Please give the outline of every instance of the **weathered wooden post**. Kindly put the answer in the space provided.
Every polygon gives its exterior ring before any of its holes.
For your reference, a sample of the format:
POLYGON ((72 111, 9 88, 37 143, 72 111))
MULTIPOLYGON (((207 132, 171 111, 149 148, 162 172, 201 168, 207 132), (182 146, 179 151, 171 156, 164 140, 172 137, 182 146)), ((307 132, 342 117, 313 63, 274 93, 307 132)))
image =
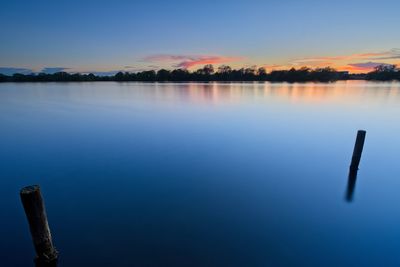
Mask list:
POLYGON ((359 165, 362 153, 365 140, 366 133, 367 132, 363 130, 359 130, 357 134, 356 142, 354 147, 352 159, 350 167, 350 172, 353 172, 358 170, 359 165))
POLYGON ((37 266, 56 266, 58 258, 58 253, 53 244, 51 235, 48 223, 47 218, 45 207, 43 199, 41 195, 40 187, 37 184, 32 186, 28 186, 21 189, 20 194, 21 199, 29 225, 32 238, 36 253, 36 257, 35 262, 37 266))

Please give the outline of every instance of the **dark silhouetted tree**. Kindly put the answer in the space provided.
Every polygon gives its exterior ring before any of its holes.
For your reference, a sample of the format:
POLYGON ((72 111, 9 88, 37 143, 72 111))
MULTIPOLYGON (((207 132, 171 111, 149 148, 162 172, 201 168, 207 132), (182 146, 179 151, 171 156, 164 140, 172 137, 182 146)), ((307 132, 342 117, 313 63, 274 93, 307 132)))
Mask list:
POLYGON ((382 81, 393 80, 400 80, 400 69, 395 65, 388 65, 384 64, 386 65, 380 65, 376 67, 375 67, 374 71, 371 72, 367 74, 366 79, 369 80, 378 80, 382 81))
POLYGON ((157 81, 169 81, 170 79, 170 71, 169 71, 165 69, 162 69, 157 72, 157 81))

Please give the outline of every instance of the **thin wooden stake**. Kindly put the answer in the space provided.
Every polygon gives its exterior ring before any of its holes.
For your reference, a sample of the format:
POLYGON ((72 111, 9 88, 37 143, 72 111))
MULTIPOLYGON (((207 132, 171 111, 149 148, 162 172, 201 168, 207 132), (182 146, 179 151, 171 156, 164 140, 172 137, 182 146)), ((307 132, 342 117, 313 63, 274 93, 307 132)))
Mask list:
POLYGON ((361 158, 362 153, 364 145, 366 133, 367 132, 363 130, 359 130, 357 134, 356 142, 354 147, 352 159, 350 167, 350 171, 353 172, 358 170, 359 165, 361 158))

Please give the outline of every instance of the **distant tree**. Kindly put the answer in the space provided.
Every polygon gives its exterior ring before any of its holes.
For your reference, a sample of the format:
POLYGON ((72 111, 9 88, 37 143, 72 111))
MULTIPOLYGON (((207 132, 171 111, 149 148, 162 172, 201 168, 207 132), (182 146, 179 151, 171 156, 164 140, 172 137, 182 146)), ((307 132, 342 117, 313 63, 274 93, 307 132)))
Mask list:
POLYGON ((209 81, 214 79, 213 75, 214 71, 214 69, 213 65, 209 64, 207 65, 206 65, 202 68, 196 70, 195 72, 191 73, 191 80, 198 81, 209 81))
POLYGON ((233 70, 232 69, 231 67, 226 65, 223 65, 218 68, 218 73, 224 74, 229 73, 233 70))
POLYGON ((150 71, 146 71, 138 72, 136 75, 138 81, 147 81, 151 82, 152 81, 156 81, 156 72, 153 70, 148 70, 150 71))
POLYGON ((213 65, 209 64, 208 64, 203 67, 203 71, 204 75, 212 75, 215 71, 213 65))
POLYGON ((252 67, 245 68, 243 71, 243 79, 248 81, 255 80, 255 75, 256 77, 257 70, 256 66, 252 66, 252 67))
POLYGON ((232 69, 231 67, 226 65, 223 65, 219 67, 216 75, 217 80, 223 81, 227 81, 232 80, 231 77, 232 69))
POLYGON ((71 79, 70 74, 66 72, 57 72, 53 74, 52 77, 53 78, 58 81, 70 81, 71 79))
POLYGON ((309 68, 304 66, 305 67, 302 67, 298 70, 297 71, 298 75, 297 76, 300 81, 309 81, 310 79, 310 72, 311 72, 313 71, 309 68))
POLYGON ((390 73, 397 72, 398 70, 396 65, 391 65, 384 64, 376 66, 374 70, 377 72, 386 72, 390 73))
POLYGON ((188 70, 184 69, 176 69, 171 72, 171 81, 187 81, 191 80, 190 78, 190 74, 188 70))
POLYGON ((376 67, 375 67, 374 71, 371 72, 366 75, 366 79, 369 80, 379 80, 383 81, 392 80, 400 80, 400 69, 398 69, 396 65, 389 65, 383 64, 385 65, 380 65, 376 67))
POLYGON ((336 80, 337 78, 337 71, 334 69, 330 67, 326 67, 324 68, 318 68, 314 70, 311 74, 313 78, 313 80, 322 81, 326 82, 336 80))
POLYGON ((96 76, 92 73, 89 73, 87 76, 87 80, 90 81, 95 81, 96 80, 96 76))
POLYGON ((114 79, 117 81, 124 81, 124 73, 123 72, 119 72, 115 74, 114 79))
POLYGON ((265 67, 262 67, 258 68, 257 73, 257 77, 258 75, 259 80, 265 80, 267 76, 267 72, 265 67))
POLYGON ((162 69, 158 71, 156 77, 157 75, 157 81, 166 81, 170 80, 170 71, 169 71, 165 69, 162 69))
POLYGON ((0 82, 6 82, 8 77, 7 76, 0 73, 0 82))
POLYGON ((13 73, 12 79, 13 81, 20 82, 24 82, 29 81, 29 77, 30 76, 19 73, 15 73, 14 75, 13 73))

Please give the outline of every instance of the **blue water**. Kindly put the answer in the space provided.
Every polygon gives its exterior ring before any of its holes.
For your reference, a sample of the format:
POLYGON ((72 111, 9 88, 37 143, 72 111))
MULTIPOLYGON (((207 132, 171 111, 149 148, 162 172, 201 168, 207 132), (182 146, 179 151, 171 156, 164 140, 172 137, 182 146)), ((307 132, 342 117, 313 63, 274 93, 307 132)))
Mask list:
POLYGON ((315 266, 400 266, 400 228, 400 84, 351 81, 328 84, 245 83, 209 84, 182 83, 178 84, 114 83, 0 83, 0 266, 33 266, 34 252, 27 223, 19 197, 19 188, 32 184, 40 184, 46 203, 49 221, 56 246, 60 252, 60 266, 172 266, 216 267, 315 266), (345 201, 347 174, 357 129, 368 130, 352 203, 345 201))

